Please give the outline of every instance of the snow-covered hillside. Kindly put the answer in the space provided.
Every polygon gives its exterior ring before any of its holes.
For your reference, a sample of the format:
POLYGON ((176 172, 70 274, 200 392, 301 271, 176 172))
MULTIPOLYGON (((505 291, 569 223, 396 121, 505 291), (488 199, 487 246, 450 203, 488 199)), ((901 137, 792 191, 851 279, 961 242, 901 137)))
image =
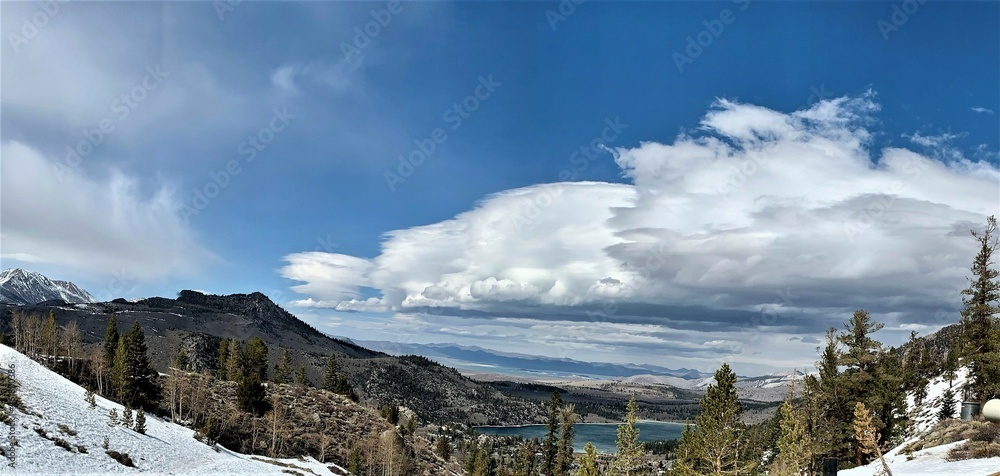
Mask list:
POLYGON ((5 303, 22 305, 27 304, 36 304, 41 302, 59 299, 69 303, 93 303, 97 300, 86 291, 80 288, 73 283, 67 281, 51 280, 41 274, 17 268, 12 268, 0 272, 0 302, 5 303))
MULTIPOLYGON (((900 450, 910 443, 907 442, 886 454, 886 460, 894 476, 986 476, 1000 471, 1000 457, 954 461, 945 460, 949 451, 963 442, 958 442, 933 447, 915 452, 911 455, 902 454, 900 450)), ((839 471, 838 476, 871 476, 879 473, 881 469, 881 463, 876 461, 866 466, 839 471)))
MULTIPOLYGON (((247 474, 274 474, 331 475, 347 474, 343 469, 322 464, 313 459, 274 459, 239 454, 220 447, 216 450, 194 439, 192 430, 147 415, 146 434, 140 434, 121 426, 109 427, 108 413, 113 407, 121 415, 124 407, 100 397, 96 397, 96 408, 91 409, 85 400, 85 390, 8 347, 0 345, 0 367, 8 369, 11 363, 16 364, 16 378, 20 385, 19 394, 29 413, 15 411, 16 447, 16 468, 7 467, 8 460, 0 456, 0 473, 29 474, 96 474, 125 473, 242 475, 247 474), (126 467, 110 457, 101 446, 107 436, 110 450, 128 454, 136 468, 126 467), (57 437, 71 444, 72 451, 55 444, 57 437), (42 429, 48 438, 43 437, 36 429, 42 429)), ((0 437, 5 437, 10 427, 0 423, 0 437)), ((7 451, 8 443, 0 440, 0 445, 7 451)))

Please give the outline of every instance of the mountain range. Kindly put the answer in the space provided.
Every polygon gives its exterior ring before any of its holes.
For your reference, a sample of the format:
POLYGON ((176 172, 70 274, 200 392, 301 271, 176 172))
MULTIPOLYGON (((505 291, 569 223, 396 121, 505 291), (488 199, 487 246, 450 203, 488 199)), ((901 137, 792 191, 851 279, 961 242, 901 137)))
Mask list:
MULTIPOLYGON (((464 346, 453 344, 429 344, 401 343, 382 341, 356 341, 359 345, 393 355, 416 354, 444 362, 470 374, 486 374, 490 373, 556 379, 608 379, 646 375, 662 377, 672 377, 674 382, 696 381, 712 376, 697 370, 684 368, 674 369, 648 364, 624 364, 582 361, 565 358, 554 358, 523 354, 501 352, 474 346, 464 346)), ((671 383, 682 388, 687 386, 671 383)))
POLYGON ((247 340, 258 336, 268 347, 268 368, 276 364, 282 348, 289 350, 295 367, 304 366, 307 379, 317 386, 322 381, 326 360, 331 353, 335 354, 344 373, 363 401, 376 406, 395 404, 408 408, 427 421, 481 424, 524 424, 544 421, 544 408, 537 403, 503 394, 491 385, 470 379, 450 368, 416 355, 398 357, 365 348, 347 340, 327 336, 283 309, 261 293, 223 295, 210 295, 184 289, 175 299, 155 297, 132 302, 120 298, 109 302, 88 302, 66 307, 62 298, 32 304, 0 303, 0 327, 6 327, 14 312, 43 316, 53 315, 60 327, 76 321, 85 345, 92 346, 102 342, 110 315, 115 315, 120 332, 125 332, 133 322, 138 322, 146 335, 149 355, 155 370, 166 372, 180 349, 184 350, 194 371, 216 369, 220 342, 224 339, 247 340))
POLYGON ((20 305, 28 305, 51 301, 61 300, 67 303, 93 303, 97 300, 86 291, 69 281, 51 280, 43 275, 38 273, 18 268, 11 268, 0 272, 0 303, 20 305))

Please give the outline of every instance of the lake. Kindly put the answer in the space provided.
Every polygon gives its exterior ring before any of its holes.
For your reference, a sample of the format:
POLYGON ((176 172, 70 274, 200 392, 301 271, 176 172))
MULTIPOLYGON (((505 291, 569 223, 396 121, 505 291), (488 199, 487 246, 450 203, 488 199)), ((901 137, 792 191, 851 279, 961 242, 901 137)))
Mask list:
MULTIPOLYGON (((614 423, 580 423, 574 425, 575 432, 574 447, 575 451, 582 452, 587 442, 592 442, 600 453, 612 453, 616 452, 617 428, 620 424, 614 423)), ((679 439, 684 427, 684 423, 677 423, 644 421, 637 423, 640 441, 649 441, 679 439)), ((489 426, 476 427, 475 430, 485 434, 503 436, 520 436, 524 438, 533 438, 544 439, 547 430, 545 425, 527 425, 523 426, 509 426, 505 427, 489 426)))

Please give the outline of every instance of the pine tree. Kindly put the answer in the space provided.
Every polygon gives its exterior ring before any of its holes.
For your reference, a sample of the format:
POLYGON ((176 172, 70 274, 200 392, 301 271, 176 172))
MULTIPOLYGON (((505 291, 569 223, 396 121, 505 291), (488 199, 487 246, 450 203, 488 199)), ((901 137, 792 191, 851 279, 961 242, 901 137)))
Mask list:
POLYGON ((973 398, 982 403, 996 396, 1000 396, 1000 326, 992 316, 1000 312, 1000 272, 994 267, 993 254, 1000 246, 996 234, 998 224, 994 215, 987 218, 987 227, 981 232, 972 230, 972 236, 979 242, 980 248, 971 268, 973 278, 969 278, 969 287, 963 290, 963 308, 961 312, 961 319, 964 356, 971 369, 971 379, 970 390, 973 398))
POLYGON ((296 385, 304 387, 309 385, 304 365, 301 365, 298 370, 296 376, 296 385))
POLYGON ((560 430, 556 461, 555 475, 567 475, 573 463, 574 457, 573 444, 575 433, 573 426, 579 417, 574 413, 575 406, 570 404, 560 408, 560 430))
POLYGON ((190 363, 185 351, 183 347, 180 347, 177 355, 175 359, 174 364, 175 368, 180 370, 185 371, 189 370, 190 363))
POLYGON ((122 425, 127 428, 131 428, 133 425, 133 414, 132 409, 127 404, 124 409, 122 420, 122 425))
POLYGON ((227 358, 225 368, 226 380, 237 382, 241 380, 242 376, 242 350, 239 342, 235 339, 230 339, 227 352, 227 358))
POLYGON ((241 374, 238 382, 236 394, 238 407, 245 412, 262 415, 266 409, 266 390, 256 371, 245 374, 241 374))
POLYGON ((220 341, 216 367, 217 374, 218 378, 225 380, 229 377, 228 369, 229 357, 229 340, 225 339, 221 339, 220 341))
POLYGON ((147 348, 144 335, 138 322, 134 322, 129 332, 120 338, 114 357, 111 375, 112 386, 123 403, 134 404, 139 406, 150 405, 159 399, 160 390, 157 379, 158 375, 152 368, 147 352, 147 348))
POLYGON ((677 448, 675 451, 675 459, 670 469, 671 476, 702 476, 696 469, 701 459, 701 455, 699 452, 701 448, 700 443, 692 425, 686 424, 679 440, 677 448))
POLYGON ((558 465, 559 415, 562 402, 561 397, 558 391, 553 391, 548 406, 548 412, 547 431, 546 436, 543 442, 543 472, 548 475, 552 475, 556 474, 558 465))
POLYGON ((723 365, 715 374, 715 384, 709 386, 699 403, 700 411, 696 417, 693 437, 689 439, 689 444, 695 444, 694 448, 686 450, 697 456, 692 467, 698 474, 729 475, 747 474, 755 470, 758 463, 740 451, 748 445, 743 434, 744 427, 741 421, 742 413, 742 406, 737 397, 735 388, 736 376, 727 363, 723 365))
POLYGON ((358 447, 354 447, 350 454, 348 465, 348 472, 354 475, 358 475, 362 474, 362 464, 361 449, 358 447))
POLYGON ((585 446, 584 453, 579 460, 579 467, 576 473, 576 476, 600 476, 600 475, 597 465, 597 452, 596 448, 592 443, 588 442, 585 446))
POLYGON ((146 418, 145 413, 141 407, 137 411, 135 420, 134 429, 137 433, 141 434, 145 434, 146 430, 146 418))
POLYGON ((637 407, 634 397, 631 397, 628 404, 624 424, 618 426, 616 447, 617 451, 611 463, 612 472, 616 476, 633 476, 639 474, 644 452, 644 445, 639 440, 639 431, 636 425, 638 420, 637 413, 637 407))
POLYGON ((838 356, 840 352, 835 329, 831 328, 826 333, 826 342, 817 364, 818 376, 807 376, 805 380, 807 394, 808 426, 814 445, 813 454, 845 458, 850 444, 849 426, 850 416, 843 377, 839 371, 838 356))
POLYGON ((335 353, 331 352, 327 360, 325 368, 324 377, 321 388, 331 391, 335 391, 337 388, 338 377, 340 376, 340 369, 335 353))
POLYGON ((108 425, 112 427, 117 426, 120 422, 118 413, 116 409, 112 408, 109 412, 109 420, 108 425))
POLYGON ((804 419, 794 406, 794 381, 787 397, 780 408, 780 435, 777 443, 778 455, 771 466, 769 475, 780 476, 798 476, 807 471, 811 460, 810 448, 811 444, 804 419))
POLYGON ((244 347, 241 362, 243 374, 250 376, 261 382, 266 381, 267 375, 267 363, 268 349, 263 340, 258 337, 252 337, 244 347))
POLYGON ((289 352, 287 348, 282 348, 278 362, 274 366, 273 376, 272 380, 276 383, 281 384, 286 384, 290 382, 293 364, 289 352))
POLYGON ((107 326, 103 345, 105 353, 105 361, 110 369, 113 362, 118 345, 120 337, 117 327, 117 322, 115 314, 112 312, 110 315, 107 326))
POLYGON ((437 440, 435 447, 436 454, 444 460, 447 461, 450 459, 451 453, 451 447, 447 436, 441 435, 437 440))
MULTIPOLYGON (((843 401, 850 405, 857 402, 863 402, 871 414, 878 444, 884 444, 890 441, 901 432, 905 418, 905 405, 903 392, 899 391, 903 384, 903 376, 898 372, 903 362, 898 354, 885 352, 880 342, 872 338, 872 334, 882 329, 884 325, 874 321, 865 310, 856 310, 838 339, 845 347, 839 354, 839 364, 845 367, 840 379, 844 387, 843 401)), ((854 462, 860 464, 863 450, 855 445, 854 462)))
POLYGON ((86 392, 85 396, 85 400, 88 405, 89 409, 94 409, 96 407, 96 403, 95 394, 92 388, 88 386, 86 392))

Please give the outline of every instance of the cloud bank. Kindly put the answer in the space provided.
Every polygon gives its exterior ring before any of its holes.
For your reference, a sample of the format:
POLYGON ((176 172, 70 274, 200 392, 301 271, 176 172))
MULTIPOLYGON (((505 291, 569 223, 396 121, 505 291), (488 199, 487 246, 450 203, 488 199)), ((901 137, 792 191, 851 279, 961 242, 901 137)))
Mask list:
POLYGON ((770 327, 781 332, 815 332, 840 323, 851 310, 866 307, 897 328, 901 323, 939 325, 951 322, 975 247, 967 233, 999 210, 1000 170, 994 164, 934 152, 948 141, 916 136, 921 153, 897 146, 872 151, 879 107, 868 94, 819 102, 808 109, 787 113, 733 101, 717 100, 696 129, 681 134, 670 144, 649 142, 612 151, 628 184, 572 182, 537 185, 486 196, 476 207, 447 221, 386 233, 380 256, 369 259, 332 253, 313 252, 289 254, 280 275, 303 283, 292 289, 310 297, 298 303, 347 311, 392 311, 465 317, 518 318, 546 321, 659 325, 667 328, 733 330, 770 327), (363 299, 360 293, 369 287, 376 297, 363 299))

